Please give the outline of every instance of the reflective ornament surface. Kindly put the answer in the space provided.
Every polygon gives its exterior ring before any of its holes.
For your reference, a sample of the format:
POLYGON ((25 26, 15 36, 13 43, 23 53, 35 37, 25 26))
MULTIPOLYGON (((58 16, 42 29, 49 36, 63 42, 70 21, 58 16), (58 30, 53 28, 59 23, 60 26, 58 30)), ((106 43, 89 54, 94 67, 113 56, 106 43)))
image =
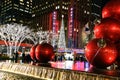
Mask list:
POLYGON ((110 42, 103 39, 94 39, 90 41, 89 41, 86 47, 85 48, 85 56, 88 61, 89 62, 91 62, 89 63, 96 67, 100 68, 104 68, 113 64, 116 60, 118 53, 116 47, 113 43, 110 43, 110 42))
POLYGON ((96 38, 103 38, 108 40, 112 42, 116 42, 116 41, 120 40, 120 22, 118 20, 111 18, 106 18, 102 19, 101 23, 95 26, 94 29, 94 34, 96 38))
POLYGON ((116 19, 120 21, 120 0, 110 0, 104 7, 102 11, 102 18, 104 18, 111 17, 116 19))
POLYGON ((41 43, 43 44, 40 44, 36 47, 35 52, 37 60, 42 63, 46 63, 51 60, 54 56, 54 50, 52 46, 50 44, 46 43, 41 43))
POLYGON ((35 45, 31 47, 30 51, 30 55, 33 61, 34 60, 36 59, 35 53, 35 50, 37 45, 35 45))

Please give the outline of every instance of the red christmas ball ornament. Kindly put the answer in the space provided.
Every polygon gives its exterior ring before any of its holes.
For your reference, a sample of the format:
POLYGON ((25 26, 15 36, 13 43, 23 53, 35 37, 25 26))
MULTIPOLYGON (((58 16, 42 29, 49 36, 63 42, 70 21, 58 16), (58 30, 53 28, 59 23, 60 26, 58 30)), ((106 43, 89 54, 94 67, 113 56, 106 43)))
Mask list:
POLYGON ((114 44, 116 44, 117 52, 118 50, 118 55, 116 61, 116 63, 120 69, 120 41, 119 41, 114 44))
POLYGON ((52 46, 50 44, 46 43, 41 43, 43 44, 40 44, 37 46, 35 51, 37 60, 42 63, 46 63, 52 59, 54 55, 54 50, 52 46))
POLYGON ((104 36, 104 27, 101 23, 97 25, 94 27, 94 34, 96 38, 103 38, 104 36))
POLYGON ((102 14, 103 19, 104 18, 111 17, 116 19, 120 21, 120 0, 111 0, 103 7, 102 14))
POLYGON ((117 52, 116 46, 112 43, 110 43, 110 42, 103 39, 94 39, 90 41, 85 48, 85 56, 88 61, 88 63, 89 61, 91 65, 92 63, 92 65, 97 67, 102 68, 112 65, 115 61, 117 57, 118 53, 117 52))
POLYGON ((30 51, 30 55, 32 59, 32 60, 36 60, 35 51, 37 45, 35 45, 31 47, 30 51))
POLYGON ((103 38, 108 40, 112 42, 116 42, 116 41, 120 40, 120 24, 118 20, 111 18, 106 18, 102 19, 101 23, 95 26, 94 29, 94 34, 96 38, 103 38))

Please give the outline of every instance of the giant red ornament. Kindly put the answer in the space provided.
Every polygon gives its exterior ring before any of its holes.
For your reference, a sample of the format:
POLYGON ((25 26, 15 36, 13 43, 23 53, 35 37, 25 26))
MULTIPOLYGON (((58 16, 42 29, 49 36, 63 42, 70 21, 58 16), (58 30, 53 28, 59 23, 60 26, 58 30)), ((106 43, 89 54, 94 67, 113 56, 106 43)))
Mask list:
POLYGON ((116 42, 118 43, 114 43, 116 44, 117 51, 118 49, 118 54, 117 58, 116 63, 120 69, 120 41, 116 42))
POLYGON ((102 11, 102 17, 104 18, 111 17, 116 19, 120 21, 120 0, 110 0, 104 7, 102 11))
POLYGON ((102 19, 101 23, 95 26, 94 29, 94 34, 96 38, 104 38, 112 42, 116 42, 116 41, 120 40, 120 22, 119 24, 118 20, 111 18, 106 18, 102 19))
POLYGON ((54 51, 52 46, 50 44, 46 43, 41 43, 43 44, 39 44, 36 48, 35 51, 37 60, 42 63, 46 63, 52 59, 54 55, 54 51))
POLYGON ((31 47, 30 51, 30 55, 33 61, 34 60, 36 59, 35 53, 35 50, 37 45, 35 45, 31 47))
POLYGON ((85 56, 88 61, 88 63, 89 61, 91 65, 92 63, 92 65, 97 67, 102 68, 109 66, 114 63, 117 57, 117 53, 118 55, 116 48, 116 46, 114 44, 102 39, 94 39, 90 41, 89 42, 86 47, 85 50, 85 56))

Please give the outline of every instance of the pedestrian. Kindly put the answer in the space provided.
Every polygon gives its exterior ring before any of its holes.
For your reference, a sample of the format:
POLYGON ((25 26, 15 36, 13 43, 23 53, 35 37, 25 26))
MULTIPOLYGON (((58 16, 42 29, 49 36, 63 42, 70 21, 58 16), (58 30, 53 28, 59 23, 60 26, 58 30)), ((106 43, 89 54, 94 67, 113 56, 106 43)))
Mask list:
POLYGON ((22 56, 22 63, 26 62, 25 61, 25 53, 23 51, 22 56))
POLYGON ((15 55, 15 63, 17 63, 18 59, 18 52, 16 50, 15 55))
POLYGON ((15 60, 15 53, 12 53, 12 61, 14 64, 15 60))

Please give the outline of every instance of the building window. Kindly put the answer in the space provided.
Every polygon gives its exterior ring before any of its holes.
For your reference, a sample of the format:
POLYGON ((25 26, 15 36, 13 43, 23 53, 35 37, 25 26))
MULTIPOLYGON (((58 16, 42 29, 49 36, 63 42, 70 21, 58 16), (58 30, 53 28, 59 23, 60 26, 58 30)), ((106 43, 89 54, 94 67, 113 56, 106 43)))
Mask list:
POLYGON ((37 25, 38 26, 39 26, 38 22, 37 25))
POLYGON ((84 10, 84 13, 86 13, 86 10, 84 10))
POLYGON ((27 4, 27 7, 29 7, 29 4, 27 4))
POLYGON ((45 3, 48 4, 48 2, 45 3))
POLYGON ((90 14, 89 10, 87 13, 88 14, 90 14))
POLYGON ((20 2, 23 2, 23 0, 20 0, 20 2))
POLYGON ((11 21, 11 18, 9 18, 9 21, 11 21))
POLYGON ((22 22, 24 21, 20 20, 21 23, 24 23, 22 22))
POLYGON ((23 9, 20 9, 20 11, 23 11, 23 9))
POLYGON ((33 14, 32 17, 35 17, 35 14, 33 14))
POLYGON ((28 0, 27 3, 28 4, 29 4, 28 0))
POLYGON ((25 4, 20 2, 21 5, 23 5, 25 4))
POLYGON ((16 5, 15 3, 14 6, 18 7, 17 3, 16 5))
POLYGON ((32 0, 29 1, 32 2, 32 0))
POLYGON ((16 21, 16 19, 14 18, 11 20, 16 21))

